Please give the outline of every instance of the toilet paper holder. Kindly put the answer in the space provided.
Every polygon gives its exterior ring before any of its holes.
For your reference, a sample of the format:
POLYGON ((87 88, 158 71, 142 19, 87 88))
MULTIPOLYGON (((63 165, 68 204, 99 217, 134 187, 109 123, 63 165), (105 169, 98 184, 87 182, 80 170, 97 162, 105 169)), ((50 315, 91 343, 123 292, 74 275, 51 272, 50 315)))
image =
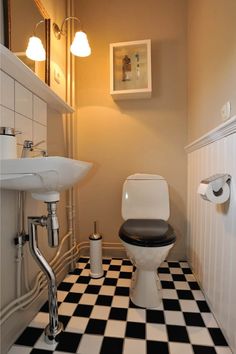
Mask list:
POLYGON ((215 174, 208 178, 204 179, 199 183, 204 184, 211 184, 212 189, 215 196, 217 196, 221 195, 223 191, 223 187, 225 183, 229 183, 231 179, 231 175, 227 174, 222 174, 218 173, 220 174, 215 174))

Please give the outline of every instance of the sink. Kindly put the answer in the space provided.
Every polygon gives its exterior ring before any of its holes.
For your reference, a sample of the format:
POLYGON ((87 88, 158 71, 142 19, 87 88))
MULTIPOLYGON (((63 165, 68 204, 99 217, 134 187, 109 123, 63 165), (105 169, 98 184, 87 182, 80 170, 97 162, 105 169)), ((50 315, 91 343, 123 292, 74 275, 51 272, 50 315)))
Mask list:
POLYGON ((21 158, 15 159, 4 159, 0 161, 0 184, 2 189, 7 189, 31 192, 33 198, 47 202, 58 201, 60 192, 69 188, 79 181, 83 179, 91 168, 93 163, 56 156, 51 156, 49 157, 21 158))

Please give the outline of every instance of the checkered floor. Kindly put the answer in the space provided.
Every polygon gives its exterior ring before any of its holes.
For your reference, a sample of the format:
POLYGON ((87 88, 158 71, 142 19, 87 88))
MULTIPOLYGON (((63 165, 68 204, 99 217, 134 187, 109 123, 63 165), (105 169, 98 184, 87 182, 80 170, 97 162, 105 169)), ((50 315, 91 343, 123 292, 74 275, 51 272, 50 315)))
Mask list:
POLYGON ((129 289, 133 268, 130 261, 118 259, 103 259, 103 265, 105 277, 100 279, 91 279, 89 275, 89 258, 80 258, 75 271, 70 273, 58 287, 59 317, 65 328, 60 341, 57 345, 51 346, 45 343, 43 337, 43 329, 48 323, 48 305, 44 305, 10 350, 8 354, 47 354, 51 353, 58 354, 68 353, 93 354, 230 354, 231 352, 221 331, 217 324, 191 271, 186 262, 164 262, 159 269, 159 276, 161 281, 163 300, 161 306, 155 309, 144 309, 136 307, 129 299, 129 289))

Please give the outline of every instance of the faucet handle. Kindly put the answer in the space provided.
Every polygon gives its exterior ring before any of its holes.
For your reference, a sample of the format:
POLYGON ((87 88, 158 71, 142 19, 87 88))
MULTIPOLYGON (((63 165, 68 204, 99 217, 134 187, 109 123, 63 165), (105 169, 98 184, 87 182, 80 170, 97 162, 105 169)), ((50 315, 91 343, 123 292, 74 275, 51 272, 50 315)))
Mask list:
POLYGON ((23 144, 23 148, 28 149, 30 149, 32 152, 33 145, 34 147, 33 141, 29 140, 24 140, 23 144))
POLYGON ((45 140, 42 140, 40 141, 35 144, 33 144, 33 147, 36 147, 46 142, 45 140))

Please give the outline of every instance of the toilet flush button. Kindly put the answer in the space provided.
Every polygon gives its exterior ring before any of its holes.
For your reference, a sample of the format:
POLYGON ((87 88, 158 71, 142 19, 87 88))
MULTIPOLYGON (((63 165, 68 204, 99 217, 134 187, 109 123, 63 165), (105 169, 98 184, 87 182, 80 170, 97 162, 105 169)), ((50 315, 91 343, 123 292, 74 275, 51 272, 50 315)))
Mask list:
POLYGON ((230 118, 231 114, 231 106, 230 101, 228 101, 222 106, 221 111, 221 116, 223 121, 225 121, 230 118))

